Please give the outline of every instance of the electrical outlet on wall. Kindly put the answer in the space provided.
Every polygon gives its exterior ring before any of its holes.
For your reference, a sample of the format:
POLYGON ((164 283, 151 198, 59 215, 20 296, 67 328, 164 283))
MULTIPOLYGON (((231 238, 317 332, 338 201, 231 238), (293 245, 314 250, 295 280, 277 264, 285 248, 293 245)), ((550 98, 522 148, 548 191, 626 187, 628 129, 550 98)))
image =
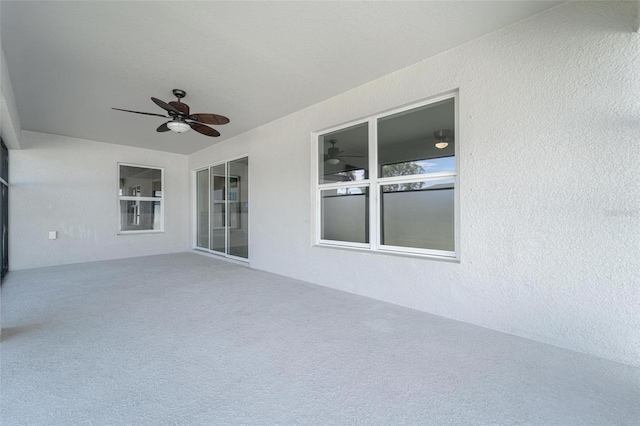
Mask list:
POLYGON ((49 231, 49 238, 50 240, 54 240, 57 239, 57 231, 49 231))

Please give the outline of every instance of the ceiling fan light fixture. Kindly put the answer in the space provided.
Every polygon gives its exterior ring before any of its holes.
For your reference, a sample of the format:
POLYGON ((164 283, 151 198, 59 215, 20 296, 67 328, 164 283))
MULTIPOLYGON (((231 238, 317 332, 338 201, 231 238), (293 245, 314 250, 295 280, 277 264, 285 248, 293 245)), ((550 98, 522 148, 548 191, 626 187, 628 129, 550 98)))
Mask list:
POLYGON ((186 122, 177 120, 172 121, 167 123, 167 127, 174 132, 179 133, 183 133, 187 131, 191 128, 186 122))
POLYGON ((439 149, 443 149, 447 147, 449 145, 448 140, 450 132, 451 131, 446 129, 442 129, 434 132, 434 136, 436 140, 435 147, 439 149))
POLYGON ((327 163, 332 165, 336 165, 340 163, 340 159, 336 158, 331 158, 327 160, 327 163))
POLYGON ((448 142, 444 141, 440 141, 435 144, 435 147, 439 149, 443 149, 447 147, 449 145, 448 142))

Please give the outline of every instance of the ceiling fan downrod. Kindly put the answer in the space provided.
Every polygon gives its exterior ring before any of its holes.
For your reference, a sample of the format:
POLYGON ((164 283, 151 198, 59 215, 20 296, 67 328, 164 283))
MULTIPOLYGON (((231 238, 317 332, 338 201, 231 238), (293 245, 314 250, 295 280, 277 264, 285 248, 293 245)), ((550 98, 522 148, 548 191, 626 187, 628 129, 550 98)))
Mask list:
POLYGON ((186 92, 184 90, 178 89, 173 89, 172 92, 176 97, 178 100, 178 102, 181 102, 181 98, 185 97, 186 96, 186 92))

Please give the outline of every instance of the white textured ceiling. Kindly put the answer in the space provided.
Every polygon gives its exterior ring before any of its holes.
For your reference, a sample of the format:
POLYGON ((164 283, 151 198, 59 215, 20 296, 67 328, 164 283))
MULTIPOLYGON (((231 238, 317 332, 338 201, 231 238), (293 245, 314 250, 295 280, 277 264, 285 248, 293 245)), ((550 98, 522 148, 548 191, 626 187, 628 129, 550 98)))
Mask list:
POLYGON ((560 4, 561 1, 521 1, 327 2, 302 1, 298 2, 101 2, 95 1, 55 2, 0 1, 1 37, 23 129, 185 154, 191 153, 323 100, 560 4), (164 112, 149 100, 153 96, 171 102, 173 87, 187 90, 186 102, 193 112, 210 112, 229 116, 231 123, 216 127, 223 135, 218 138, 209 138, 192 131, 184 134, 156 133, 155 128, 163 122, 163 118, 113 111, 111 107, 158 113, 164 112))

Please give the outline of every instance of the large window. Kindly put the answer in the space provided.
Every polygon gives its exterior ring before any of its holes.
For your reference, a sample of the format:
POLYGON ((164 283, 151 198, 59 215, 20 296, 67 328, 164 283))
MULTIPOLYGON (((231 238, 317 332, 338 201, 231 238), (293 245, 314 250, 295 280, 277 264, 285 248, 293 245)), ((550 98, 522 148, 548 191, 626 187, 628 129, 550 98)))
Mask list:
POLYGON ((249 161, 247 157, 226 162, 195 171, 196 207, 195 228, 195 248, 233 258, 248 259, 249 255, 249 198, 248 169, 249 161))
POLYGON ((379 251, 410 253, 456 259, 459 251, 457 240, 457 189, 458 183, 456 129, 456 93, 409 107, 400 109, 314 135, 317 157, 316 234, 317 244, 369 249, 379 251))
POLYGON ((119 233, 162 232, 164 223, 163 216, 164 202, 163 191, 163 169, 151 167, 127 164, 119 164, 119 233))

